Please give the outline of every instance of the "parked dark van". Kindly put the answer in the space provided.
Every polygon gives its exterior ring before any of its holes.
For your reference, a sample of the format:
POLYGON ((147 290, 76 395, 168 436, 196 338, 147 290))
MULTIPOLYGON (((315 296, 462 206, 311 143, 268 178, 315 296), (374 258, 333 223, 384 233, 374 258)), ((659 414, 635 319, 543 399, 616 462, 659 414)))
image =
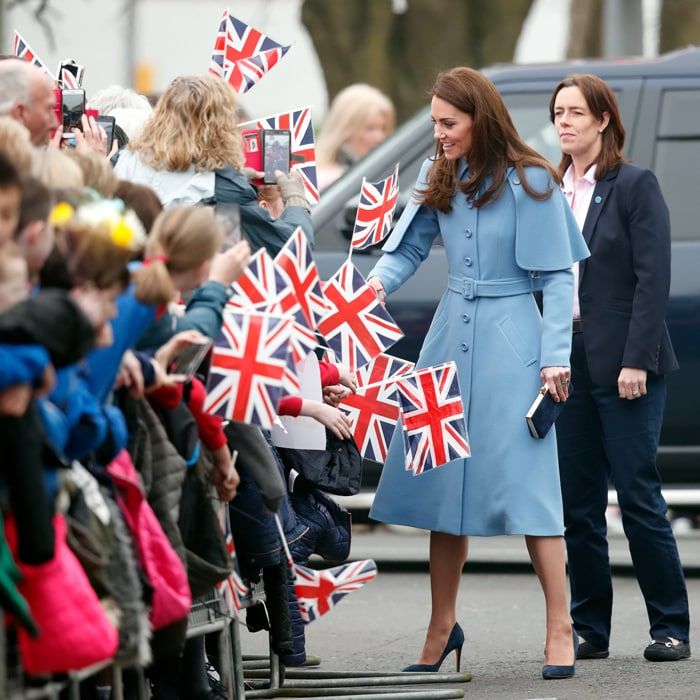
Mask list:
MULTIPOLYGON (((548 106, 553 87, 569 73, 595 73, 607 81, 615 91, 627 133, 625 155, 631 161, 655 171, 672 215, 672 280, 667 322, 681 369, 668 377, 668 396, 658 461, 664 484, 700 484, 700 184, 700 47, 691 47, 650 60, 580 61, 543 65, 497 65, 482 71, 496 84, 509 109, 515 125, 526 142, 556 164, 560 157, 559 143, 549 119, 548 106)), ((312 216, 316 240, 315 256, 324 279, 331 275, 346 257, 362 176, 375 181, 389 175, 396 161, 400 163, 401 206, 405 205, 423 160, 434 153, 433 129, 427 105, 385 142, 325 191, 312 216)), ((415 361, 445 283, 447 264, 444 251, 438 243, 414 276, 390 298, 387 306, 406 336, 389 352, 415 361)), ((353 261, 366 275, 382 252, 377 249, 364 254, 353 253, 353 261)), ((376 484, 380 466, 367 464, 364 483, 371 489, 376 484)))

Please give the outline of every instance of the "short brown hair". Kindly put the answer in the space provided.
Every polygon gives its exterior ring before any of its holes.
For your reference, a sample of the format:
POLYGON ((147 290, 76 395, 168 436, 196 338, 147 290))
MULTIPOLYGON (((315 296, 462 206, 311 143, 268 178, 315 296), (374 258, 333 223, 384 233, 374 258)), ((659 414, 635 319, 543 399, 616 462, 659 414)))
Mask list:
POLYGON ((21 205, 19 226, 16 233, 17 237, 30 223, 37 221, 47 221, 53 205, 53 199, 52 192, 42 182, 35 178, 29 177, 24 182, 21 205))
POLYGON ((457 67, 439 74, 429 94, 445 101, 473 119, 472 134, 472 147, 469 156, 469 174, 466 182, 459 182, 457 174, 458 162, 445 159, 441 143, 437 141, 434 161, 429 172, 426 190, 416 192, 423 204, 443 212, 450 211, 450 201, 456 190, 473 199, 475 206, 480 207, 497 198, 504 184, 508 168, 514 166, 526 192, 535 199, 547 199, 552 193, 551 187, 544 192, 536 192, 528 183, 523 169, 527 166, 537 166, 547 170, 554 180, 558 180, 557 174, 546 159, 529 146, 520 138, 501 96, 493 83, 478 71, 467 67, 457 67), (491 180, 486 189, 482 191, 490 175, 491 180))
POLYGON ((120 180, 114 193, 114 197, 122 200, 127 208, 132 209, 143 225, 147 233, 150 231, 156 219, 163 209, 162 203, 155 192, 150 188, 144 185, 120 180))
MULTIPOLYGON (((610 121, 602 133, 602 147, 596 159, 591 163, 587 164, 586 169, 595 164, 597 165, 595 176, 597 180, 601 179, 607 172, 625 160, 622 154, 625 140, 625 132, 614 93, 608 84, 597 76, 590 74, 572 74, 563 79, 555 88, 550 101, 549 109, 551 122, 554 123, 555 117, 554 112, 557 95, 565 87, 577 87, 581 92, 590 111, 596 119, 602 120, 607 112, 610 121)), ((558 167, 559 175, 562 177, 572 162, 571 156, 564 153, 558 167)))

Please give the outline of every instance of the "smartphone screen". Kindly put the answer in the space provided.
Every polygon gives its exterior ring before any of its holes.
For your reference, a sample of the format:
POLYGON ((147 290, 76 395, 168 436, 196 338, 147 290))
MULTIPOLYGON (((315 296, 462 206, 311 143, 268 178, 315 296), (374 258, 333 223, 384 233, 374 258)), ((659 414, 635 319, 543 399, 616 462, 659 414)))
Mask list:
POLYGON ((211 341, 202 344, 198 343, 192 343, 186 346, 175 358, 173 367, 170 373, 173 374, 181 375, 187 380, 192 378, 207 354, 212 345, 211 341))
POLYGON ((85 90, 62 90, 62 123, 64 132, 69 134, 73 128, 81 128, 81 118, 85 111, 85 90))
POLYGON ((281 171, 284 173, 289 173, 290 166, 291 134, 290 130, 263 130, 262 134, 263 150, 263 158, 264 184, 272 184, 276 183, 275 171, 281 171))
POLYGON ((114 129, 116 121, 114 117, 100 115, 95 118, 96 123, 104 129, 107 137, 107 153, 109 154, 112 148, 114 137, 114 129))
POLYGON ((239 205, 234 203, 219 203, 215 205, 215 212, 216 218, 224 230, 224 241, 221 248, 221 252, 226 251, 241 240, 240 212, 239 205))
POLYGON ((82 86, 84 74, 84 67, 76 63, 74 60, 70 59, 60 63, 58 73, 58 77, 62 82, 64 88, 74 88, 82 86), (65 80, 64 72, 70 73, 72 77, 70 81, 65 80))

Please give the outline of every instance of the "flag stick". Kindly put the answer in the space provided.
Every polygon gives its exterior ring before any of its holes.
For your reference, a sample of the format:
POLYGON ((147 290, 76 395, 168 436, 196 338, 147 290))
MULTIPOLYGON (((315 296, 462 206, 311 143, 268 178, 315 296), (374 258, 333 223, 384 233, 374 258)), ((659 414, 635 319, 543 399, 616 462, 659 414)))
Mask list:
POLYGON ((293 569, 294 565, 293 559, 288 546, 281 521, 278 513, 273 513, 273 517, 275 521, 280 537, 283 548, 288 562, 291 568, 293 569))

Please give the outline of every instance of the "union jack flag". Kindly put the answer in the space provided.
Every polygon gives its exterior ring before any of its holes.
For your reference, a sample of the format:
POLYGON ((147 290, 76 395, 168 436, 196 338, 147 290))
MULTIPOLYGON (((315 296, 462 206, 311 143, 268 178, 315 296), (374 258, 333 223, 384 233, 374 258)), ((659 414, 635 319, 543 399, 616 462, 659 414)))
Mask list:
MULTIPOLYGON (((233 294, 227 304, 227 308, 241 312, 246 312, 252 309, 273 315, 290 316, 293 321, 293 328, 290 340, 290 347, 293 362, 298 363, 317 346, 316 335, 308 324, 293 290, 288 287, 288 279, 263 247, 252 256, 248 266, 244 272, 232 286, 233 294)), ((295 380, 292 375, 292 387, 295 380)))
POLYGON ((239 570, 230 521, 228 503, 219 502, 219 523, 225 540, 226 548, 232 563, 233 568, 228 577, 216 585, 224 600, 231 615, 236 616, 242 608, 242 600, 250 594, 250 590, 244 583, 239 570))
POLYGON ((318 184, 316 169, 315 142, 311 111, 311 106, 277 114, 239 125, 241 129, 266 129, 289 130, 291 134, 291 150, 290 154, 291 170, 299 172, 304 182, 307 201, 315 205, 319 200, 318 184))
POLYGON ((351 245, 352 249, 359 249, 381 242, 390 232, 394 211, 398 201, 399 187, 398 176, 399 164, 397 163, 392 174, 387 178, 377 183, 372 183, 363 178, 351 245))
POLYGON ((47 69, 46 65, 42 62, 17 30, 14 30, 13 47, 13 52, 16 57, 27 61, 43 71, 53 79, 56 79, 51 72, 47 69))
POLYGON ((373 560, 362 560, 355 562, 351 562, 325 570, 316 570, 292 563, 292 571, 294 578, 294 585, 302 619, 308 623, 313 621, 330 611, 338 602, 345 595, 360 588, 366 583, 377 577, 377 566, 373 560))
POLYGON ((464 409, 460 392, 456 364, 452 361, 442 365, 426 368, 403 375, 397 379, 396 385, 399 391, 402 424, 406 448, 406 469, 417 475, 457 459, 469 457, 471 453, 468 441, 464 409))
POLYGON ((252 255, 247 267, 240 277, 232 285, 233 294, 227 304, 227 308, 233 310, 255 308, 266 309, 275 303, 285 286, 285 282, 273 259, 267 252, 265 248, 261 248, 252 255))
POLYGON ((229 10, 224 10, 217 35, 209 71, 230 83, 235 90, 241 94, 245 93, 263 77, 286 53, 291 46, 283 46, 261 32, 231 15, 229 10))
POLYGON ((328 305, 321 287, 320 276, 305 235, 301 227, 298 227, 276 256, 275 261, 277 268, 281 270, 287 283, 290 293, 295 295, 309 326, 314 328, 328 311, 328 305))
POLYGON ((404 335, 386 310, 380 303, 373 288, 369 286, 357 268, 348 260, 323 287, 330 310, 316 327, 326 340, 328 345, 344 365, 353 371, 365 365, 400 339, 404 335))
POLYGON ((257 424, 265 428, 270 428, 276 416, 276 410, 282 390, 285 371, 288 366, 289 342, 291 330, 291 320, 255 312, 234 313, 225 310, 222 328, 214 344, 207 387, 208 393, 204 408, 208 412, 230 420, 257 424))
POLYGON ((349 394, 341 400, 340 407, 347 412, 352 422, 353 437, 363 457, 381 463, 385 462, 389 445, 395 428, 399 421, 399 404, 395 384, 397 377, 413 370, 413 364, 387 354, 380 354, 368 365, 357 370, 356 375, 358 383, 357 392, 349 394))

